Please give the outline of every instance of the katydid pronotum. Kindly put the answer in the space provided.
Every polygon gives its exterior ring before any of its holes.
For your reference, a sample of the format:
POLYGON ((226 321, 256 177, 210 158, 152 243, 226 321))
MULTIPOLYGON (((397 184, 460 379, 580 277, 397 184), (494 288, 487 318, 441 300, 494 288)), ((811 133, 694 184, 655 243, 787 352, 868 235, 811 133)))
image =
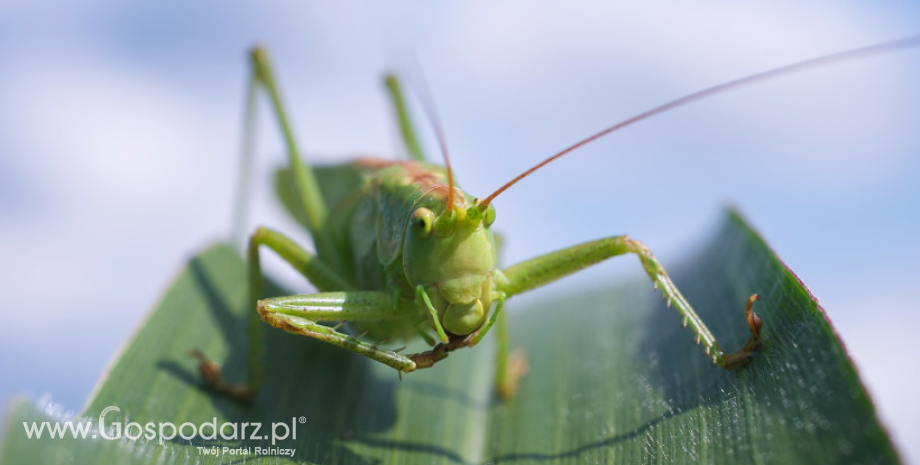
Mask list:
POLYGON ((366 159, 329 167, 313 167, 303 163, 265 50, 257 47, 252 52, 247 115, 251 115, 257 91, 266 91, 287 147, 289 166, 284 173, 293 189, 317 251, 311 254, 280 233, 262 226, 251 235, 248 245, 248 378, 244 383, 223 380, 218 365, 196 350, 203 378, 215 391, 242 400, 252 399, 261 385, 263 349, 261 323, 327 342, 395 368, 399 374, 433 366, 455 350, 476 345, 494 328, 497 334, 496 387, 499 396, 512 396, 526 367, 521 355, 510 356, 504 305, 510 297, 541 286, 612 257, 630 253, 638 257, 643 269, 669 305, 674 307, 714 365, 730 370, 744 366, 762 346, 762 322, 752 308, 759 295, 749 297, 744 312, 750 336, 744 346, 733 352, 725 352, 646 246, 622 234, 558 250, 505 268, 498 266, 495 240, 491 228, 497 215, 492 204, 497 196, 534 171, 581 146, 648 117, 732 89, 804 69, 920 45, 918 36, 813 59, 728 82, 661 105, 603 130, 542 161, 481 200, 455 186, 442 131, 430 107, 425 107, 433 124, 446 166, 427 163, 412 126, 399 82, 391 75, 386 81, 410 161, 366 159), (259 299, 262 280, 259 249, 264 246, 278 254, 318 289, 319 293, 259 299), (382 346, 385 341, 422 337, 431 347, 426 351, 408 355, 382 346), (338 330, 346 320, 364 333, 356 337, 338 330), (333 327, 319 323, 338 322, 333 327))

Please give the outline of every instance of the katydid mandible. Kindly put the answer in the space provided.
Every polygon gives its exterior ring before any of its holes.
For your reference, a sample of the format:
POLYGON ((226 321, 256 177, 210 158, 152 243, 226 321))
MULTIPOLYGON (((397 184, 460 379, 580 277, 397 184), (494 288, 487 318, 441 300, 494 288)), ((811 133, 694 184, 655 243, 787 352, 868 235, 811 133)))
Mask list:
MULTIPOLYGON (((497 196, 534 171, 585 144, 651 116, 732 89, 804 69, 920 45, 918 36, 817 58, 735 80, 674 100, 603 130, 551 156, 482 199, 470 195, 455 185, 443 134, 432 109, 427 106, 445 162, 443 167, 427 162, 412 127, 400 84, 393 75, 385 78, 410 161, 366 159, 329 167, 312 167, 303 163, 265 50, 257 47, 250 54, 252 70, 247 103, 247 134, 252 133, 255 93, 266 91, 287 147, 289 166, 281 174, 292 189, 317 251, 313 255, 279 232, 261 226, 250 237, 247 251, 249 296, 248 329, 248 370, 246 383, 223 380, 218 365, 196 350, 203 378, 213 390, 237 399, 250 401, 256 394, 262 381, 262 321, 285 331, 318 339, 391 366, 401 373, 431 367, 459 348, 476 346, 493 327, 497 333, 496 390, 501 397, 512 396, 525 369, 523 358, 510 356, 504 308, 507 299, 618 255, 633 253, 668 305, 674 307, 714 365, 730 370, 744 366, 762 346, 762 322, 753 309, 757 293, 748 298, 743 312, 750 335, 745 345, 735 352, 725 352, 646 246, 622 234, 555 251, 506 268, 499 268, 492 227, 497 215, 492 204, 497 196), (319 293, 260 299, 262 278, 259 251, 264 246, 278 254, 318 289, 319 293), (411 339, 419 336, 429 343, 431 350, 407 355, 383 346, 386 341, 411 339), (364 333, 356 337, 338 330, 346 320, 364 333), (333 327, 319 323, 338 322, 333 327)), ((244 161, 250 148, 244 143, 244 161)))

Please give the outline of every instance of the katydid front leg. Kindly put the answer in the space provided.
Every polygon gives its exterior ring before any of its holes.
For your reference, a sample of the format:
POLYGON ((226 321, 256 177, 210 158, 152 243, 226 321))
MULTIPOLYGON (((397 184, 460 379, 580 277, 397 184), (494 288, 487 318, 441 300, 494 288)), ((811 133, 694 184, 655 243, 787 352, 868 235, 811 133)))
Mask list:
POLYGON ((516 392, 520 381, 528 369, 525 355, 522 350, 510 351, 510 339, 508 333, 507 315, 502 311, 507 296, 506 292, 498 291, 495 298, 497 302, 496 307, 489 319, 478 332, 473 334, 468 344, 471 348, 480 342, 494 325, 496 330, 495 388, 498 395, 502 398, 511 398, 516 392))
POLYGON ((415 306, 414 302, 383 291, 348 291, 344 292, 332 292, 271 298, 258 301, 257 310, 262 321, 291 333, 312 337, 364 356, 392 367, 401 373, 430 367, 447 357, 450 352, 460 348, 475 345, 486 332, 481 332, 468 337, 454 336, 444 342, 438 344, 429 351, 407 355, 398 354, 402 349, 392 350, 382 349, 376 344, 365 343, 352 336, 335 331, 339 326, 331 327, 316 324, 322 321, 374 322, 395 319, 415 318, 413 312, 407 312, 405 306, 415 306))
POLYGON ((347 290, 335 292, 336 289, 351 289, 350 285, 320 260, 280 233, 261 226, 251 237, 248 250, 248 274, 249 296, 247 309, 248 331, 248 369, 246 383, 229 382, 222 377, 219 366, 197 350, 192 354, 200 360, 200 373, 211 388, 217 392, 242 401, 249 401, 254 397, 261 385, 263 377, 264 345, 261 329, 262 321, 285 331, 314 338, 367 357, 392 367, 402 373, 430 367, 447 357, 450 351, 476 344, 495 321, 501 304, 483 331, 469 338, 454 338, 436 345, 431 351, 402 356, 398 350, 389 350, 361 341, 356 337, 336 331, 339 326, 331 327, 317 324, 324 321, 338 321, 369 322, 403 318, 414 318, 414 313, 405 311, 403 307, 417 304, 412 301, 402 299, 388 292, 347 290), (260 246, 267 246, 290 264, 323 293, 279 297, 260 300, 262 279, 259 251, 260 246))
POLYGON ((337 332, 338 326, 330 327, 318 324, 321 321, 351 321, 356 322, 406 318, 406 313, 400 313, 391 294, 379 291, 348 291, 346 292, 330 292, 265 299, 258 302, 257 307, 258 314, 264 322, 288 332, 314 338, 367 357, 390 366, 401 372, 414 371, 417 367, 411 356, 400 355, 398 350, 383 349, 374 344, 363 342, 357 337, 337 332))
POLYGON ((338 327, 320 326, 319 321, 377 321, 395 318, 405 318, 405 314, 398 313, 392 296, 384 292, 370 291, 355 291, 325 292, 309 295, 282 297, 260 300, 262 277, 259 253, 259 246, 267 246, 295 268, 320 290, 349 289, 350 285, 339 277, 321 261, 281 234, 263 227, 258 229, 250 239, 248 253, 248 273, 249 295, 247 309, 248 331, 248 362, 247 381, 243 383, 228 382, 221 376, 219 366, 199 351, 192 352, 200 361, 200 371, 206 382, 217 392, 242 401, 252 400, 260 387, 263 379, 264 345, 262 334, 261 321, 289 332, 314 338, 368 357, 393 367, 400 371, 415 371, 416 363, 410 358, 359 340, 353 336, 337 331, 338 327))
POLYGON ((510 267, 503 271, 504 281, 497 282, 499 289, 505 292, 509 297, 543 285, 614 256, 630 253, 637 255, 647 275, 662 292, 669 306, 673 304, 682 317, 684 325, 688 325, 695 334, 698 342, 702 344, 706 353, 716 365, 729 370, 737 368, 745 364, 760 347, 762 322, 753 310, 753 302, 759 298, 756 293, 747 300, 746 315, 751 335, 745 345, 737 351, 730 354, 725 353, 705 324, 680 293, 658 261, 656 260, 647 246, 624 235, 585 243, 537 257, 510 267))
POLYGON ((263 341, 261 323, 256 307, 261 295, 262 275, 259 254, 259 246, 265 246, 271 249, 290 264, 318 289, 322 291, 351 290, 351 285, 320 260, 283 235, 267 228, 261 227, 250 237, 247 256, 248 287, 247 314, 248 366, 247 383, 236 383, 225 381, 221 375, 219 366, 196 349, 192 354, 200 360, 200 370, 203 378, 215 391, 240 400, 250 400, 259 389, 263 376, 263 341))

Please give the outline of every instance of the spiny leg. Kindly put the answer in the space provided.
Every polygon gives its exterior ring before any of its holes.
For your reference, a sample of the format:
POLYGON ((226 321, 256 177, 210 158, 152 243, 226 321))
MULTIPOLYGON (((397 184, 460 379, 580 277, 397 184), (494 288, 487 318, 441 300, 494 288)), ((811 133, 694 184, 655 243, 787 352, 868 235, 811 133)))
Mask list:
POLYGON ((263 376, 262 368, 264 345, 259 314, 256 310, 259 298, 261 294, 262 278, 259 253, 259 247, 264 245, 270 248, 302 274, 320 291, 347 290, 352 287, 324 263, 283 235, 277 232, 261 226, 250 238, 247 254, 248 288, 247 312, 248 366, 247 383, 234 383, 225 381, 220 373, 219 365, 209 359, 199 351, 193 351, 193 355, 200 360, 200 370, 203 378, 217 392, 242 400, 250 400, 259 389, 263 376))
MULTIPOLYGON (((363 343, 354 337, 339 333, 335 329, 316 324, 317 321, 346 319, 350 321, 376 321, 400 318, 410 318, 394 301, 393 295, 378 291, 348 291, 273 298, 259 301, 258 310, 263 321, 286 331, 319 339, 370 358, 395 368, 401 373, 430 367, 447 357, 450 352, 469 345, 470 338, 456 337, 447 342, 437 344, 429 351, 401 356, 398 351, 393 351, 379 348, 377 344, 363 343)), ((402 301, 402 305, 412 305, 411 301, 402 301)))
POLYGON ((424 162, 426 159, 416 136, 403 94, 402 89, 397 77, 393 74, 387 74, 385 78, 385 83, 396 113, 401 135, 410 159, 414 161, 424 162))
POLYGON ((726 369, 733 369, 745 364, 761 345, 761 333, 762 322, 753 310, 753 303, 758 297, 755 293, 747 302, 746 314, 751 335, 744 347, 733 353, 726 355, 710 331, 678 290, 660 264, 645 245, 626 236, 616 236, 574 246, 544 255, 515 265, 501 272, 505 278, 498 287, 511 296, 543 285, 614 256, 632 252, 637 255, 646 273, 657 287, 661 290, 668 305, 673 304, 682 317, 684 325, 689 325, 696 335, 698 343, 702 343, 706 354, 719 366, 726 369))
POLYGON ((390 366, 401 372, 407 372, 416 370, 416 363, 408 356, 401 355, 395 351, 383 349, 377 345, 360 341, 359 338, 338 332, 337 327, 328 327, 316 323, 322 321, 375 321, 405 318, 404 314, 400 313, 391 295, 385 292, 373 291, 347 291, 345 292, 327 292, 315 294, 280 297, 261 300, 257 305, 258 314, 266 323, 289 332, 314 338, 367 357, 390 366))

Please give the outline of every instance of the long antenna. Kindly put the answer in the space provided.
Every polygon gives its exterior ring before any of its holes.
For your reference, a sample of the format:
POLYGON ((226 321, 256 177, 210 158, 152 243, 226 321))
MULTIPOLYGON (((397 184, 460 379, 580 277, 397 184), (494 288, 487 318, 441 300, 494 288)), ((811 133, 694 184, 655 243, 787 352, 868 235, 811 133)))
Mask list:
POLYGON ((620 122, 589 137, 549 157, 508 182, 490 195, 481 203, 479 208, 483 209, 489 205, 492 200, 510 187, 540 168, 578 148, 625 127, 650 117, 693 102, 758 82, 811 68, 828 65, 834 63, 891 52, 920 45, 920 35, 916 35, 905 38, 841 52, 807 60, 751 75, 712 87, 680 98, 651 109, 620 122))
POLYGON ((443 131, 435 106, 434 101, 429 90, 425 77, 420 65, 417 64, 416 68, 420 82, 418 92, 423 108, 434 130, 443 156, 447 174, 449 188, 448 195, 448 201, 446 209, 446 213, 450 213, 453 207, 454 195, 454 187, 452 170, 445 137, 443 131))

